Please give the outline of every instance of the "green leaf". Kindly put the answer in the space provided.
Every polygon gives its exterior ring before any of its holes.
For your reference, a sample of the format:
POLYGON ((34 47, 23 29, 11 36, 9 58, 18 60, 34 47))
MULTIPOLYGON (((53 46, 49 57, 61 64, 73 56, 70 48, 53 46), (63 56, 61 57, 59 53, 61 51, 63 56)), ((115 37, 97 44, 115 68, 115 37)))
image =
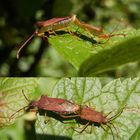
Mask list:
POLYGON ((129 140, 139 140, 140 138, 140 125, 135 132, 131 137, 129 140))
MULTIPOLYGON (((83 133, 78 133, 70 128, 73 127, 77 130, 82 130, 79 128, 84 127, 84 124, 78 124, 75 119, 65 121, 65 124, 59 121, 54 118, 48 118, 48 123, 44 125, 44 120, 47 119, 42 116, 38 116, 39 122, 36 123, 36 130, 38 134, 43 133, 45 138, 58 139, 61 137, 67 138, 84 140, 85 139, 112 140, 114 134, 114 137, 120 140, 128 140, 135 133, 139 126, 140 122, 140 114, 139 110, 140 102, 139 103, 140 98, 139 94, 140 94, 140 78, 130 79, 126 79, 124 80, 118 79, 110 82, 103 87, 99 79, 100 78, 62 78, 56 85, 51 95, 48 96, 52 97, 63 98, 74 102, 80 105, 87 105, 93 108, 100 113, 102 111, 104 115, 108 115, 107 118, 109 118, 115 115, 119 112, 123 110, 123 112, 115 119, 110 122, 113 124, 107 124, 112 128, 113 135, 110 130, 106 124, 99 126, 92 124, 92 133, 90 134, 85 131, 91 131, 91 127, 89 125, 83 133)), ((40 134, 36 139, 41 139, 40 134)))
POLYGON ((55 78, 44 78, 46 77, 42 78, 42 77, 38 79, 38 85, 39 83, 38 88, 38 92, 42 94, 44 94, 51 95, 51 94, 56 83, 59 79, 55 78))
POLYGON ((49 41, 52 47, 54 48, 67 60, 78 70, 82 62, 83 62, 89 57, 92 52, 93 49, 92 44, 91 42, 82 40, 77 37, 73 35, 73 36, 69 34, 65 34, 62 36, 51 36, 49 39, 49 41))
POLYGON ((22 93, 22 90, 29 100, 33 97, 33 94, 31 98, 31 94, 35 91, 35 89, 37 86, 37 79, 31 78, 0 78, 0 127, 9 125, 15 122, 16 118, 23 114, 24 110, 17 112, 17 111, 25 106, 27 106, 29 103, 25 98, 22 93), (16 114, 11 118, 10 118, 14 113, 16 114))
POLYGON ((139 60, 140 56, 140 30, 125 29, 125 30, 115 32, 113 36, 108 39, 110 40, 104 39, 98 39, 100 38, 90 36, 87 31, 83 30, 82 31, 80 30, 74 34, 70 34, 66 33, 54 36, 52 35, 50 36, 49 41, 52 47, 54 48, 68 61, 79 71, 79 75, 82 76, 90 76, 98 74, 117 67, 123 64, 124 64, 138 60, 139 60), (114 35, 116 34, 122 34, 120 35, 114 35), (125 37, 122 35, 126 35, 125 37))
POLYGON ((123 64, 124 64, 138 60, 139 60, 140 56, 140 30, 129 30, 131 31, 127 32, 127 36, 125 38, 121 39, 117 38, 119 37, 114 37, 114 39, 109 39, 111 40, 103 45, 107 48, 102 49, 99 53, 91 55, 88 59, 84 61, 80 68, 79 73, 80 76, 92 76, 115 68, 123 64))
POLYGON ((18 121, 12 125, 7 127, 2 127, 4 128, 0 129, 0 136, 1 140, 10 140, 8 139, 15 140, 25 140, 24 129, 24 120, 22 119, 18 119, 18 121))

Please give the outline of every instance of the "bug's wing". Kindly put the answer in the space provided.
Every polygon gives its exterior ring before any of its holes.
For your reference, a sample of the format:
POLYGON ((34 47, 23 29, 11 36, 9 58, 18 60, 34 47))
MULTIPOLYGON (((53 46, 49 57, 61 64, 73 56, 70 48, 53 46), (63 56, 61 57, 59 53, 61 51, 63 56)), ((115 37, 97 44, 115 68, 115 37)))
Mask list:
POLYGON ((35 24, 39 27, 40 27, 52 25, 55 23, 60 22, 69 18, 72 18, 70 17, 65 17, 59 18, 60 17, 56 18, 53 18, 49 20, 44 21, 40 21, 35 24))
POLYGON ((79 110, 79 106, 67 100, 59 98, 50 98, 46 96, 42 96, 38 102, 37 106, 38 108, 51 111, 58 112, 61 114, 68 114, 73 113, 77 111, 78 108, 79 110))

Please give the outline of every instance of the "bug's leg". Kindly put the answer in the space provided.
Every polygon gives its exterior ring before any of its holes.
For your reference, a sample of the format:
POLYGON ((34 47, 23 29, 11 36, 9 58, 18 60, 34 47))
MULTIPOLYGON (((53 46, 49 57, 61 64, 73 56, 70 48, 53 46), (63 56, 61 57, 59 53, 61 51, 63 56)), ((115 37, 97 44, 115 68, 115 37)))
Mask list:
POLYGON ((106 33, 99 34, 98 37, 103 39, 107 39, 107 42, 111 37, 116 36, 121 36, 125 37, 127 35, 123 33, 115 34, 112 33, 118 28, 118 24, 112 31, 112 32, 108 34, 106 33))
POLYGON ((108 34, 106 33, 99 34, 98 37, 100 39, 106 39, 107 41, 105 43, 112 37, 116 36, 120 36, 124 37, 128 34, 123 33, 113 34, 113 32, 117 29, 117 25, 112 31, 112 32, 108 34))
MULTIPOLYGON (((96 36, 99 38, 98 43, 100 44, 104 44, 108 42, 111 37, 116 36, 121 36, 125 37, 127 35, 122 33, 123 34, 119 33, 121 34, 104 34, 106 33, 98 35, 96 36)), ((102 49, 103 48, 107 47, 105 45, 101 45, 102 49)), ((97 45, 99 44, 95 44, 95 48, 97 45)))
POLYGON ((92 133, 92 129, 93 127, 91 123, 91 128, 89 133, 91 134, 92 133))
POLYGON ((44 133, 42 134, 45 134, 44 129, 41 124, 41 121, 38 116, 38 113, 36 113, 38 123, 40 127, 42 132, 44 133))
MULTIPOLYGON (((109 122, 109 125, 110 123, 115 130, 117 135, 117 139, 119 139, 119 135, 117 134, 119 134, 117 129, 113 123, 109 122)), ((115 137, 112 131, 111 132, 113 136, 114 137, 115 137)), ((111 130, 111 129, 110 128, 110 130, 111 130)))
POLYGON ((59 115, 63 118, 70 118, 79 117, 79 115, 69 115, 71 116, 61 115, 61 114, 59 115))
POLYGON ((95 37, 94 34, 92 34, 86 27, 85 29, 87 33, 91 38, 92 39, 96 38, 95 37))
POLYGON ((44 123, 47 124, 50 120, 50 119, 47 115, 47 111, 45 112, 45 116, 44 123))
MULTIPOLYGON (((79 36, 81 36, 81 34, 78 30, 81 26, 81 23, 79 19, 78 21, 78 19, 75 14, 74 16, 73 14, 72 18, 73 18, 72 22, 76 25, 77 25, 78 28, 77 28, 76 32, 79 32, 78 35, 79 36)), ((76 36, 77 36, 77 35, 76 34, 76 36)))
POLYGON ((121 36, 125 37, 127 35, 122 33, 118 34, 114 34, 110 33, 112 34, 101 34, 97 36, 100 38, 109 40, 108 39, 115 36, 121 36))
MULTIPOLYGON (((67 116, 59 114, 61 115, 59 116, 65 119, 74 118, 75 117, 79 117, 79 115, 73 115, 67 116)), ((69 123, 74 123, 72 122, 67 122, 69 121, 65 122, 62 120, 62 123, 66 124, 69 123)))
POLYGON ((85 132, 85 130, 88 126, 90 123, 89 121, 83 128, 80 128, 83 130, 79 131, 77 130, 72 127, 71 128, 75 131, 79 133, 82 133, 84 130, 85 132))
POLYGON ((90 126, 90 131, 89 131, 85 129, 84 131, 89 134, 93 133, 92 132, 92 123, 90 126))
POLYGON ((64 124, 68 124, 73 123, 75 124, 75 122, 74 121, 66 120, 62 120, 60 121, 64 124))
POLYGON ((70 27, 67 27, 63 30, 65 30, 71 35, 73 35, 73 33, 70 29, 70 27))
POLYGON ((76 37, 77 40, 77 35, 72 31, 71 30, 69 26, 66 27, 62 30, 65 31, 71 35, 72 37, 76 37))
MULTIPOLYGON (((109 125, 107 123, 106 125, 109 129, 111 132, 112 133, 110 133, 104 128, 104 124, 101 124, 101 126, 106 133, 110 134, 112 134, 113 140, 115 140, 115 137, 113 131, 109 125)), ((112 123, 113 127, 115 126, 113 125, 112 123)), ((110 122, 110 124, 111 124, 111 123, 110 122)), ((116 131, 116 128, 115 129, 116 131)), ((117 135, 117 137, 118 137, 118 136, 117 135)))
POLYGON ((49 33, 47 32, 43 32, 45 33, 36 33, 37 36, 42 38, 43 40, 48 41, 48 39, 49 33), (45 34, 48 33, 47 35, 45 34))
POLYGON ((127 35, 122 33, 123 34, 119 33, 121 34, 115 34, 109 33, 111 34, 103 34, 97 35, 99 39, 103 39, 107 40, 103 43, 107 43, 111 37, 117 36, 121 36, 125 37, 127 35))
POLYGON ((51 34, 55 34, 53 35, 58 36, 55 31, 48 31, 49 35, 51 34))
POLYGON ((82 22, 77 18, 75 16, 74 22, 76 25, 86 30, 90 37, 91 36, 93 39, 95 37, 93 33, 98 34, 98 33, 102 33, 103 31, 103 29, 89 24, 82 22))
POLYGON ((74 23, 78 26, 85 29, 89 35, 93 38, 96 37, 91 33, 95 33, 95 35, 99 38, 103 39, 107 39, 107 41, 108 41, 110 37, 117 36, 124 36, 125 38, 126 34, 121 33, 123 34, 111 34, 114 32, 112 32, 109 34, 103 33, 103 29, 95 26, 91 25, 81 22, 75 17, 74 23))
POLYGON ((106 124, 106 125, 110 130, 113 137, 113 140, 115 140, 115 137, 112 130, 110 126, 106 124))
MULTIPOLYGON (((93 133, 92 132, 92 123, 90 126, 90 131, 89 131, 85 129, 84 131, 89 134, 93 133)), ((85 127, 85 126, 84 125, 84 127, 85 127)), ((82 129, 83 129, 83 128, 82 127, 82 129)))
POLYGON ((53 31, 49 31, 48 34, 51 35, 55 35, 55 36, 60 38, 63 37, 55 32, 57 31, 63 31, 61 30, 57 30, 53 31))

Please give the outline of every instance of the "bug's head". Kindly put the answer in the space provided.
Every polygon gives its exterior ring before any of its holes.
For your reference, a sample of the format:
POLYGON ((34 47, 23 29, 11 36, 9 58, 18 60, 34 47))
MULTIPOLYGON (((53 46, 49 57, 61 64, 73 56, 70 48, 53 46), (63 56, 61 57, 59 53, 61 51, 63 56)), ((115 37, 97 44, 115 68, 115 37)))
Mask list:
POLYGON ((38 105, 38 101, 33 101, 30 103, 30 107, 37 107, 38 105))

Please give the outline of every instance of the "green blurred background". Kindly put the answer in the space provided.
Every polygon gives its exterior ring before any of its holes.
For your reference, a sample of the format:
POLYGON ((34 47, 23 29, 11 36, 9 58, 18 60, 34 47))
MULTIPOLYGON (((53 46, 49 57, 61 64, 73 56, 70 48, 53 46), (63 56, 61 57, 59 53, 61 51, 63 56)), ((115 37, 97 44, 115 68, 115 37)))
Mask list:
MULTIPOLYGON (((41 39, 36 37, 31 43, 31 44, 24 48, 22 52, 19 60, 16 59, 16 52, 18 48, 17 45, 22 41, 35 30, 35 23, 40 20, 46 20, 58 16, 68 16, 74 14, 76 14, 79 19, 85 22, 93 24, 99 26, 104 27, 110 33, 117 25, 118 28, 131 27, 136 29, 140 28, 140 13, 139 15, 140 7, 140 0, 29 0, 4 0, 0 5, 0 76, 57 76, 55 77, 64 76, 76 76, 76 72, 75 68, 64 59, 46 42, 41 39)), ((139 70, 140 66, 140 62, 135 62, 118 68, 110 71, 101 75, 101 76, 105 76, 118 77, 123 76, 132 77, 139 76, 140 74, 139 70)))

